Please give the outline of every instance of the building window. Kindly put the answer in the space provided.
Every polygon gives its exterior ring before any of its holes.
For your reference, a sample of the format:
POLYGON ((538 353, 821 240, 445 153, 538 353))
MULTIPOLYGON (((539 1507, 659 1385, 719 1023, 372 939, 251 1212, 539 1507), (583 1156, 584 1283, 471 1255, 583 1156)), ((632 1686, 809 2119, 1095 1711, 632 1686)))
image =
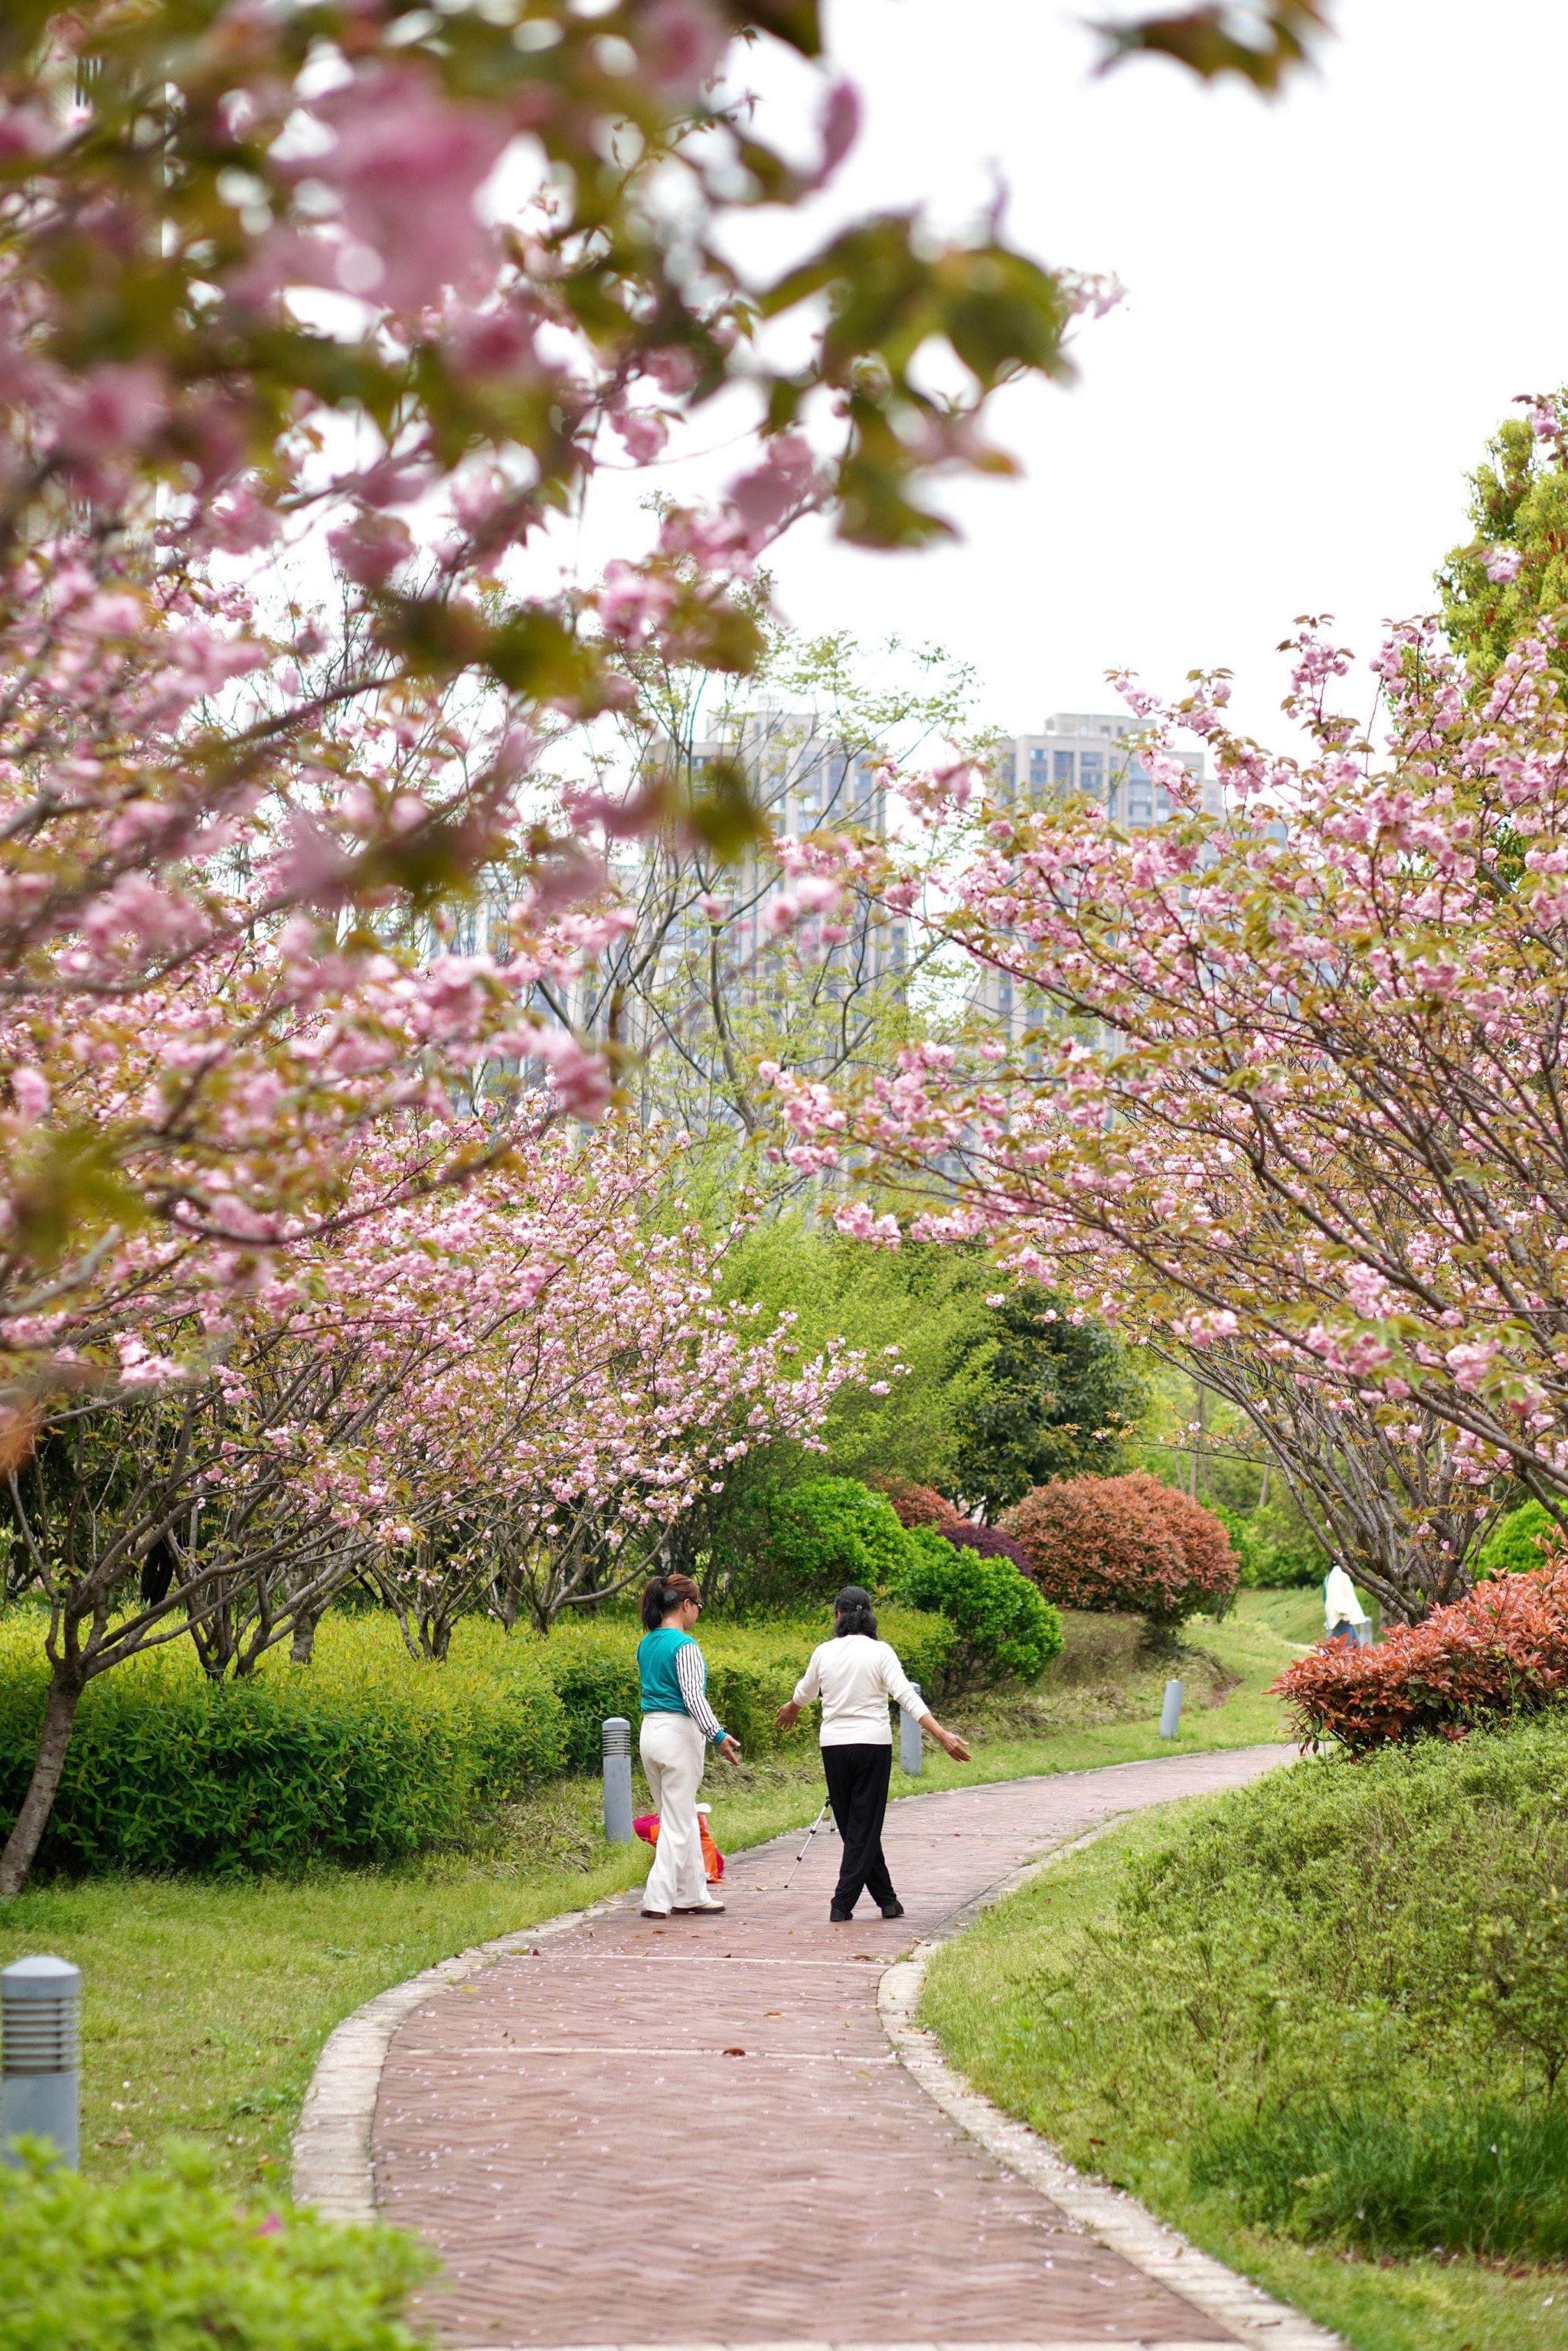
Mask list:
POLYGON ((1053 780, 1058 785, 1065 785, 1071 789, 1073 781, 1073 756, 1071 752, 1058 749, 1053 754, 1053 780))
POLYGON ((1098 799, 1103 796, 1104 788, 1104 753, 1097 751, 1085 751, 1080 755, 1080 789, 1085 794, 1098 799))

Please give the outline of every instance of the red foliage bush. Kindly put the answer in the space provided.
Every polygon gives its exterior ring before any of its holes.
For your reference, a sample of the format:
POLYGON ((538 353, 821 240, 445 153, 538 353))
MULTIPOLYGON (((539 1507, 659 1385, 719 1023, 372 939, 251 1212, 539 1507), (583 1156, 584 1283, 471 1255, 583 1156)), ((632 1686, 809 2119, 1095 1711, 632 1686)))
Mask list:
POLYGON ((954 1504, 934 1489, 911 1480, 889 1479, 882 1488, 902 1525, 908 1528, 928 1525, 942 1532, 950 1525, 962 1523, 962 1514, 954 1504))
POLYGON ((1490 1580, 1416 1626, 1396 1626, 1371 1648, 1327 1642, 1285 1672, 1272 1687, 1290 1702, 1296 1733, 1312 1746, 1333 1737, 1358 1756, 1383 1745, 1434 1732, 1458 1739, 1472 1726, 1542 1709, 1568 1697, 1568 1567, 1559 1566, 1490 1580))
POLYGON ((1224 1527, 1213 1513, 1142 1471, 1124 1476, 1061 1479, 1035 1489, 1003 1516, 1000 1528, 1022 1545, 1041 1590, 1059 1604, 1088 1610, 1133 1612, 1162 1628, 1173 1627, 1193 1612, 1227 1601, 1236 1588, 1238 1564, 1224 1527))
POLYGON ((944 1524, 937 1530, 945 1540, 956 1547, 968 1549, 985 1558, 1005 1558, 1027 1576, 1034 1581, 1034 1570, 1028 1553, 1018 1541, 995 1528, 968 1520, 959 1519, 953 1523, 944 1524))

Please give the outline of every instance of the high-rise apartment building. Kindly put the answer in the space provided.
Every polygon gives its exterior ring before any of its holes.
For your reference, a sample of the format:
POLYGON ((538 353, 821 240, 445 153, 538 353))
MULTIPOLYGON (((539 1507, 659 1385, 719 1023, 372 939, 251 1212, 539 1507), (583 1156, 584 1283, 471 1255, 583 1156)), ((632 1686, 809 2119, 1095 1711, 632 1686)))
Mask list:
MULTIPOLYGON (((1077 794, 1101 803, 1113 823, 1128 830, 1144 830, 1163 822, 1172 811, 1168 790, 1156 784, 1138 752, 1139 722, 1124 714, 1056 713, 1047 718, 1040 732, 1016 736, 1001 754, 998 780, 1000 794, 1019 805, 1037 807, 1077 794)), ((970 991, 970 1008, 1011 1038, 1019 1038, 1031 1024, 1024 988, 1007 976, 981 967, 976 970, 970 991)), ((1200 784, 1204 810, 1217 814, 1222 807, 1221 786, 1206 773, 1202 751, 1178 754, 1181 764, 1200 784)))
MULTIPOLYGON (((1170 811, 1168 793, 1155 786, 1135 747, 1140 723, 1125 715, 1057 713, 1047 718, 1040 733, 1016 736, 1002 756, 1000 782, 1004 793, 1032 806, 1077 793, 1103 802, 1113 822, 1135 829, 1161 821, 1170 811)), ((1177 755, 1189 774, 1204 779, 1204 807, 1216 813, 1221 805, 1219 784, 1205 776, 1202 752, 1177 755)))

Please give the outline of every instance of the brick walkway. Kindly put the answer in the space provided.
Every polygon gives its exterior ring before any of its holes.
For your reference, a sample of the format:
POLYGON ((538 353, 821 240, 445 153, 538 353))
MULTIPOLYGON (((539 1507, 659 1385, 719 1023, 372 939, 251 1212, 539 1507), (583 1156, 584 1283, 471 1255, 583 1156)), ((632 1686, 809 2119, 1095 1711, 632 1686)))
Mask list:
MULTIPOLYGON (((1271 1746, 931 1793, 892 1807, 886 1845, 907 1917, 827 1923, 838 1841, 818 1837, 787 1895, 780 1888, 801 1833, 754 1850, 729 1867, 726 1917, 643 1921, 634 1897, 424 2003, 392 2038, 372 2134, 379 2203, 388 2219, 420 2231, 443 2256, 444 2276, 424 2304, 444 2343, 455 2346, 655 2345, 1215 2345, 1237 2338, 1083 2234, 946 2119, 891 2056, 874 2003, 883 1968, 1021 1865, 1114 1816, 1173 1798, 1239 1785, 1290 1757, 1271 1746)), ((722 1842, 722 1779, 712 1790, 722 1842)))

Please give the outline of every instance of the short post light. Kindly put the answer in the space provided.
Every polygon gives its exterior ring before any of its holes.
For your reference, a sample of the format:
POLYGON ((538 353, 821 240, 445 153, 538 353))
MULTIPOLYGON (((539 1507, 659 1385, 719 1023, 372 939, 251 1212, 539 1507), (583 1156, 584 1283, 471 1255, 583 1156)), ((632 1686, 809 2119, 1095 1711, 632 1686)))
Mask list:
POLYGON ((632 1782, 631 1723, 626 1718, 613 1717, 602 1720, 602 1761, 604 1832, 608 1842, 633 1842, 632 1782))
POLYGON ((1180 1679, 1168 1679, 1166 1686, 1159 1726, 1159 1735, 1163 1738, 1175 1739, 1178 1734, 1185 1686, 1180 1679))
MULTIPOLYGON (((924 1756, 923 1740, 918 1714, 901 1708, 900 1721, 900 1761, 902 1770, 908 1775, 920 1775, 923 1771, 924 1756)), ((924 1708, 923 1695, 919 1685, 911 1684, 912 1687, 924 1708)))
POLYGON ((24 2136, 51 2142, 64 2164, 75 2170, 79 2162, 79 2018, 81 1975, 76 1965, 55 1956, 40 1955, 21 1959, 0 1971, 0 2159, 16 2166, 18 2160, 12 2142, 24 2136))

